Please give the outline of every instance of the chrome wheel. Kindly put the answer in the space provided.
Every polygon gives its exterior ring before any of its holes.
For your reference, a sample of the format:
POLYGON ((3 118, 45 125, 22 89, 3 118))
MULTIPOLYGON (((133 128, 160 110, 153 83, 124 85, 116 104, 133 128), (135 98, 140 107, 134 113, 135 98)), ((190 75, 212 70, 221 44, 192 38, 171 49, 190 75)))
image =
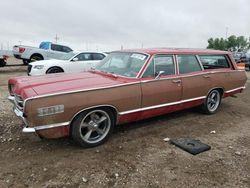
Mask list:
POLYGON ((94 144, 98 143, 104 139, 106 137, 110 130, 111 126, 111 119, 108 113, 102 110, 94 110, 85 115, 80 124, 79 129, 81 139, 85 142, 90 144, 94 144))
POLYGON ((221 98, 221 96, 218 90, 214 90, 208 95, 207 102, 207 107, 210 112, 212 112, 216 111, 220 104, 221 98))

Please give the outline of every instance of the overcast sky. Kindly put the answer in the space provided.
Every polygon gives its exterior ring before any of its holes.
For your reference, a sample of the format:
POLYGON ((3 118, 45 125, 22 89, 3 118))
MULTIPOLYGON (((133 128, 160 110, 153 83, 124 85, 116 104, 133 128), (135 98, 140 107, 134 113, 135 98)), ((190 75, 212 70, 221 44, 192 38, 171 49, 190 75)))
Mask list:
POLYGON ((1 0, 0 27, 0 48, 11 48, 15 44, 34 45, 38 46, 41 41, 50 41, 54 42, 57 33, 59 39, 58 43, 66 44, 77 50, 103 50, 103 51, 120 49, 122 44, 124 48, 159 47, 181 47, 206 48, 208 37, 225 37, 227 28, 228 28, 228 36, 233 34, 238 35, 250 36, 250 0, 144 0, 41 0, 1 0))

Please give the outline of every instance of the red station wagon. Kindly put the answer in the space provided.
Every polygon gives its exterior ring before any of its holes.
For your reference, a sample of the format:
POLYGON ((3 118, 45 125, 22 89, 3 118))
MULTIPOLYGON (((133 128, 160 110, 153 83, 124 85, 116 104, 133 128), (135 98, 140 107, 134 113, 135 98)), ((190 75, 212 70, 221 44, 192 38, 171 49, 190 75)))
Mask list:
POLYGON ((180 110, 197 106, 201 107, 205 113, 212 114, 216 112, 221 102, 222 98, 234 95, 243 91, 247 79, 245 71, 238 69, 231 53, 223 51, 188 49, 142 49, 138 50, 128 50, 112 52, 94 69, 88 72, 73 74, 66 74, 62 73, 51 75, 28 77, 26 76, 9 79, 9 90, 10 94, 9 99, 14 105, 14 112, 24 121, 25 125, 22 132, 37 133, 40 137, 51 138, 55 138, 71 136, 76 142, 85 147, 90 147, 99 145, 106 141, 110 135, 115 125, 136 121, 180 110))

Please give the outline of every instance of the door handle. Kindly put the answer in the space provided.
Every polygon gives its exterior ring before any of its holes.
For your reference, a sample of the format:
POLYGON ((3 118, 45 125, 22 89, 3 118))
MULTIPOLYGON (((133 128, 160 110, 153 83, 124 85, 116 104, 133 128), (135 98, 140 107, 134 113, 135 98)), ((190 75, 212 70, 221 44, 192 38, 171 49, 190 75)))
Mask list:
POLYGON ((206 78, 210 78, 210 76, 209 75, 205 75, 202 77, 206 78))
POLYGON ((181 83, 181 80, 172 80, 173 83, 181 83))

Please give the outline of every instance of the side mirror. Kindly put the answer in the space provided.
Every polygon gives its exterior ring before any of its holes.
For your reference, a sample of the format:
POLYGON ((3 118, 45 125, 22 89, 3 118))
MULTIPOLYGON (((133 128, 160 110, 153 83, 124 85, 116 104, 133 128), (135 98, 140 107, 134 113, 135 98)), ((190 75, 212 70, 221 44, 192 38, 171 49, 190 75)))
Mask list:
POLYGON ((77 57, 73 58, 72 62, 73 60, 74 62, 79 60, 77 57))
POLYGON ((155 79, 160 79, 161 75, 165 73, 165 71, 160 71, 156 74, 155 79))

